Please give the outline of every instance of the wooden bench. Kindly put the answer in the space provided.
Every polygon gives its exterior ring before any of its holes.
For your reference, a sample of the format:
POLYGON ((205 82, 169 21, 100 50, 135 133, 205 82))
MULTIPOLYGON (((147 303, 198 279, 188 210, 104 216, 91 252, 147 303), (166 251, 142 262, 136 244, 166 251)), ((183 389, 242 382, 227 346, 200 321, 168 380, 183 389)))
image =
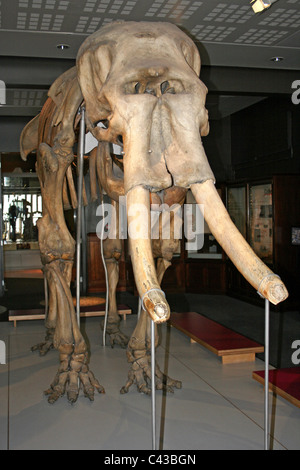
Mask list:
MULTIPOLYGON (((288 401, 292 404, 300 408, 300 367, 292 367, 288 368, 269 370, 269 389, 275 393, 288 401)), ((254 371, 252 375, 253 378, 263 385, 265 384, 265 371, 254 371)))
POLYGON ((264 352, 263 346, 207 318, 202 315, 195 312, 186 312, 184 313, 172 313, 169 321, 171 325, 185 334, 190 337, 192 341, 200 344, 218 356, 222 358, 222 364, 245 362, 251 362, 255 361, 255 354, 264 352))
MULTIPOLYGON (((8 320, 14 322, 14 327, 18 326, 17 325, 17 321, 26 320, 36 320, 45 319, 45 309, 30 309, 28 310, 10 310, 8 320)), ((80 317, 88 317, 105 316, 105 305, 101 304, 102 305, 96 305, 81 307, 80 310, 80 317)), ((123 319, 126 320, 126 315, 131 314, 132 310, 125 305, 118 305, 118 313, 123 316, 123 319)))

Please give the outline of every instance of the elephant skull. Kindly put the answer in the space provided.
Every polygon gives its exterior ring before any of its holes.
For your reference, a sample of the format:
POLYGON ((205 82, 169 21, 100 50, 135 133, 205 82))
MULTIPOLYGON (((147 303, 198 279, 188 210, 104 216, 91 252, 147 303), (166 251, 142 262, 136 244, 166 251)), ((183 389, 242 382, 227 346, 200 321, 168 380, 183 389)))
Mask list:
POLYGON ((80 48, 77 58, 78 79, 85 102, 87 127, 99 141, 116 142, 121 139, 123 143, 124 189, 127 196, 128 222, 134 221, 137 215, 131 208, 137 201, 147 208, 145 223, 147 236, 141 234, 131 241, 131 250, 134 273, 139 294, 148 313, 155 322, 167 321, 170 313, 168 305, 158 283, 151 251, 150 230, 150 195, 162 191, 167 195, 182 194, 182 190, 191 188, 198 203, 204 206, 206 219, 213 234, 232 260, 248 281, 266 297, 275 304, 285 299, 288 295, 284 284, 256 256, 232 223, 214 187, 214 177, 203 148, 201 137, 209 133, 208 115, 205 105, 207 89, 199 78, 200 68, 200 59, 198 51, 192 40, 176 26, 169 23, 127 22, 116 22, 105 26, 87 39, 80 48), (96 126, 99 121, 105 122, 106 128, 96 126))

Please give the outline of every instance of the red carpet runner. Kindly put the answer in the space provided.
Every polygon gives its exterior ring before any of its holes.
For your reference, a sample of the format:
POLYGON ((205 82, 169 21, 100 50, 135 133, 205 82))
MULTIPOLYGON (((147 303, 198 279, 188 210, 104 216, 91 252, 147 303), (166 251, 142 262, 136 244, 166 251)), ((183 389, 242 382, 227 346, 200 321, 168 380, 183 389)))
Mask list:
POLYGON ((255 353, 260 353, 264 351, 263 346, 223 326, 218 323, 203 316, 195 312, 187 312, 183 313, 171 313, 170 322, 171 325, 184 333, 192 339, 208 349, 218 356, 222 357, 222 362, 225 363, 255 361, 255 353))
MULTIPOLYGON (((284 398, 294 405, 300 408, 300 367, 293 367, 291 368, 287 368, 271 370, 269 372, 269 389, 276 393, 280 396, 284 398)), ((264 385, 265 379, 265 371, 254 371, 253 374, 253 378, 259 382, 264 385)))

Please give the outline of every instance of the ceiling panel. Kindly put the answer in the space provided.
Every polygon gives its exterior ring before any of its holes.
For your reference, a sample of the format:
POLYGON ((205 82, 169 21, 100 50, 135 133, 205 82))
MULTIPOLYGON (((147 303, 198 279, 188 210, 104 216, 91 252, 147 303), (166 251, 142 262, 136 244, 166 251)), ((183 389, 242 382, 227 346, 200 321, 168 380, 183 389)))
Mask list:
MULTIPOLYGON (((46 98, 46 89, 41 90, 35 70, 24 69, 23 59, 43 59, 43 74, 47 74, 45 61, 49 60, 49 76, 53 76, 53 61, 60 63, 75 60, 78 49, 86 37, 107 23, 117 20, 152 21, 164 21, 171 22, 182 28, 194 39, 200 50, 203 65, 211 67, 223 67, 275 71, 300 71, 300 0, 277 0, 271 7, 260 14, 254 14, 249 0, 83 0, 0 0, 0 80, 4 78, 6 72, 1 69, 1 57, 4 64, 13 59, 14 81, 7 84, 6 106, 0 106, 0 116, 10 115, 33 115, 39 110, 46 98), (16 88, 22 85, 22 76, 26 76, 23 85, 28 82, 31 73, 31 87, 16 88), (277 56, 284 57, 282 61, 274 62, 269 59, 277 56), (70 47, 61 49, 57 48, 60 43, 70 47)), ((218 113, 214 99, 208 102, 212 110, 212 116, 226 116, 261 97, 226 97, 218 100, 218 113)))
MULTIPOLYGON (((279 0, 261 14, 254 14, 249 0, 235 0, 231 1, 209 0, 195 1, 189 0, 62 0, 1 0, 0 5, 0 55, 17 55, 19 46, 19 54, 23 56, 38 56, 75 58, 79 44, 89 35, 107 23, 115 20, 164 21, 172 22, 183 28, 198 42, 204 45, 208 51, 215 45, 223 46, 228 65, 235 61, 234 52, 240 45, 257 47, 257 63, 253 64, 253 57, 249 56, 250 66, 267 66, 265 56, 260 57, 259 48, 265 46, 274 48, 274 53, 282 47, 300 47, 293 43, 295 33, 300 29, 300 2, 296 0, 279 0), (66 41, 70 46, 69 50, 59 51, 55 46, 66 41), (50 47, 46 49, 43 34, 50 34, 51 40, 46 37, 50 47)), ((300 67, 299 62, 284 65, 289 68, 300 67)), ((214 62, 211 65, 223 65, 214 62)))
POLYGON ((43 105, 47 96, 47 90, 33 89, 24 89, 8 89, 6 96, 6 104, 9 106, 24 106, 39 107, 43 105))

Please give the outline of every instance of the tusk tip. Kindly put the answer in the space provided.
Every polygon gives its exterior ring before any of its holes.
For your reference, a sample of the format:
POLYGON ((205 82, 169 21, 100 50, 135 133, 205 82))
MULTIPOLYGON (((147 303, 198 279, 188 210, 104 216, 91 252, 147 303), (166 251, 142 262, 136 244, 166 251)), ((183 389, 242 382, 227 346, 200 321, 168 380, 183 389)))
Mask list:
POLYGON ((155 292, 153 296, 151 296, 152 293, 148 294, 144 299, 144 306, 151 319, 156 323, 161 323, 165 322, 169 319, 170 315, 170 309, 168 304, 161 292, 155 292))
POLYGON ((278 284, 271 287, 270 290, 270 301, 275 305, 287 299, 288 295, 289 295, 287 290, 283 283, 282 284, 278 284))
POLYGON ((277 277, 279 276, 273 275, 275 276, 270 276, 263 290, 263 293, 264 297, 268 299, 272 304, 276 305, 282 302, 288 298, 289 294, 286 287, 282 281, 277 277))
POLYGON ((164 321, 165 321, 166 316, 167 316, 169 311, 168 307, 164 304, 158 304, 154 307, 154 311, 156 315, 164 321))

